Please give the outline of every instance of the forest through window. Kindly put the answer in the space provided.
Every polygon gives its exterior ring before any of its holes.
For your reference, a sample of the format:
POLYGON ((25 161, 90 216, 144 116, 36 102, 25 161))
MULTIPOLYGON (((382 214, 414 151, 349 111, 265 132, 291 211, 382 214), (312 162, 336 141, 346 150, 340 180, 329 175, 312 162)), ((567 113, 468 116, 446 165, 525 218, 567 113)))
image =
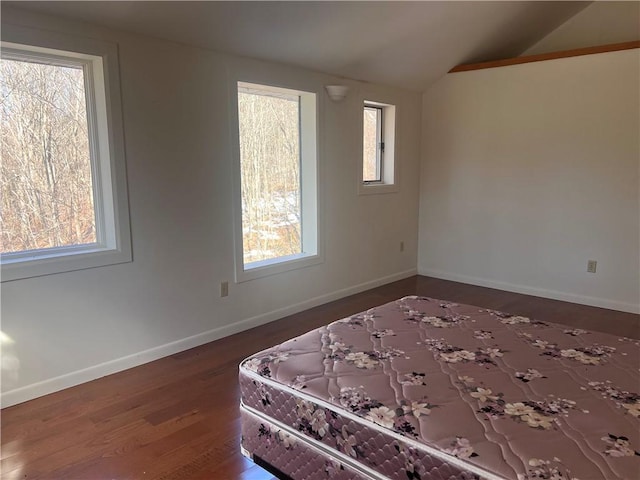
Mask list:
POLYGON ((300 108, 299 96, 241 87, 238 94, 239 129, 241 162, 243 259, 245 264, 302 253, 301 211, 301 199, 300 108))
POLYGON ((2 212, 1 221, 2 254, 7 253, 96 243, 96 222, 95 218, 84 71, 83 67, 6 58, 0 59, 1 79, 1 143, 2 153, 1 182, 2 212))

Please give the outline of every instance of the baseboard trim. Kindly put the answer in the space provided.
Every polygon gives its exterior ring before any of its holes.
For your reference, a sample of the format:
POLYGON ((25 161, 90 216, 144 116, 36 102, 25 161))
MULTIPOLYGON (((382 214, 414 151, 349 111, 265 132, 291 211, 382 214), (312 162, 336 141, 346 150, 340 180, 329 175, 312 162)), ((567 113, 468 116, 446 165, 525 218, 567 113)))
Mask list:
POLYGON ((530 295, 573 303, 603 308, 637 314, 640 313, 640 305, 601 298, 581 295, 558 291, 498 281, 491 280, 483 278, 464 275, 426 268, 418 267, 418 274, 435 278, 491 288, 517 293, 530 295))
POLYGON ((140 352, 39 382, 5 392, 0 397, 0 404, 2 408, 11 406, 87 382, 131 368, 223 338, 317 306, 326 303, 396 281, 416 275, 417 269, 410 269, 312 298, 308 300, 236 322, 140 352))

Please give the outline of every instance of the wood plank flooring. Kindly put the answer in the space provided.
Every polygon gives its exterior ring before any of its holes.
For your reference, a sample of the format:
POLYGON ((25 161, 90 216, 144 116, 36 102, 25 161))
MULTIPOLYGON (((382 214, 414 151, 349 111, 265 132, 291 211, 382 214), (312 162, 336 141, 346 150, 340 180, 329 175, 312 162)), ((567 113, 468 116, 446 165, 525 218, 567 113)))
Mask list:
POLYGON ((406 295, 417 294, 526 315, 543 320, 633 337, 640 338, 640 316, 417 276, 323 305, 241 333, 132 369, 2 410, 1 415, 1 478, 8 480, 62 479, 69 480, 125 479, 190 480, 228 479, 251 480, 272 480, 272 476, 241 456, 239 449, 240 430, 238 404, 237 365, 244 358, 255 352, 332 321, 406 295))

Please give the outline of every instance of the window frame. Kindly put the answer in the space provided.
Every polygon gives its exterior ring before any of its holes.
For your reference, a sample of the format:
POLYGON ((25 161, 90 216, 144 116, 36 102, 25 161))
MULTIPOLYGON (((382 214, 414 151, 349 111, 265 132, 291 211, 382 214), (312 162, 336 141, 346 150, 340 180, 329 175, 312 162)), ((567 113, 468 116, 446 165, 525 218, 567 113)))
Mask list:
POLYGON ((2 56, 20 61, 21 59, 56 65, 82 65, 84 72, 94 209, 96 224, 96 243, 77 245, 71 245, 1 254, 1 280, 4 282, 123 263, 132 261, 132 256, 124 149, 124 142, 119 78, 117 45, 106 41, 83 38, 21 26, 6 24, 2 30, 2 56))
POLYGON ((320 237, 319 164, 319 97, 317 89, 304 86, 297 88, 282 82, 278 82, 249 75, 239 75, 229 77, 230 117, 233 159, 234 186, 233 190, 234 254, 235 280, 239 283, 318 264, 324 261, 320 237), (242 217, 242 185, 238 101, 238 88, 248 88, 255 91, 263 91, 271 93, 299 96, 300 162, 301 228, 302 253, 258 261, 244 264, 242 217))
POLYGON ((369 95, 361 99, 360 132, 360 153, 358 165, 359 169, 358 178, 358 191, 359 195, 386 193, 393 193, 398 191, 398 167, 396 143, 397 129, 397 106, 390 103, 367 99, 369 95), (379 123, 376 127, 381 131, 377 153, 380 157, 380 165, 379 170, 380 180, 364 180, 364 118, 362 114, 365 108, 379 108, 379 123), (382 149, 379 144, 384 145, 382 149))
POLYGON ((376 179, 372 180, 364 179, 364 164, 363 167, 363 182, 365 185, 382 184, 384 181, 384 151, 385 147, 384 134, 384 107, 366 102, 365 101, 363 111, 368 110, 376 110, 376 179))

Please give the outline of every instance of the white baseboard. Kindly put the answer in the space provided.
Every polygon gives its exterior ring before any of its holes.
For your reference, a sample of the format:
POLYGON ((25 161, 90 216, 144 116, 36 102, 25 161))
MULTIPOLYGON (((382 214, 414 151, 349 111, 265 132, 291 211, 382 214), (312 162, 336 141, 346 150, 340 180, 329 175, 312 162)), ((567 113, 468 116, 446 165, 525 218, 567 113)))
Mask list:
POLYGON ((412 269, 332 292, 289 306, 239 321, 192 336, 159 346, 131 355, 119 358, 80 370, 12 390, 3 393, 0 398, 0 405, 4 408, 93 380, 137 366, 235 334, 305 310, 326 303, 389 283, 416 275, 416 269, 412 269))
POLYGON ((576 294, 521 285, 475 277, 419 267, 418 274, 436 278, 502 290, 517 293, 530 295, 557 300, 603 308, 632 313, 640 313, 640 305, 601 298, 580 295, 576 294))

